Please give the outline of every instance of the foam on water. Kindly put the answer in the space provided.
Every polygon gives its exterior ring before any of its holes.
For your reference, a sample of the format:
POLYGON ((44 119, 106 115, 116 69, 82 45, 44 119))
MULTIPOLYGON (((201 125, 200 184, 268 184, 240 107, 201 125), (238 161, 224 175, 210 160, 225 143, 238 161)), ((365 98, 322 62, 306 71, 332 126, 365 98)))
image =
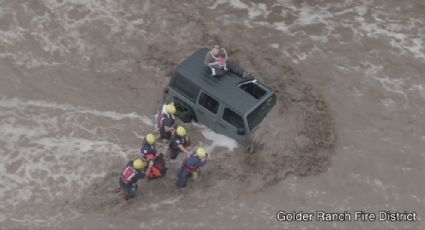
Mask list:
POLYGON ((325 9, 315 6, 314 7, 308 4, 303 4, 303 5, 299 10, 299 14, 297 19, 297 23, 300 25, 322 24, 329 24, 331 19, 333 18, 333 15, 328 11, 324 8, 325 9))
POLYGON ((215 147, 224 147, 231 151, 238 147, 238 143, 233 139, 224 135, 220 134, 217 133, 205 127, 202 131, 202 134, 204 137, 212 142, 211 144, 205 147, 208 152, 212 152, 213 151, 215 147))
POLYGON ((408 90, 413 91, 417 91, 421 96, 424 101, 425 99, 425 86, 421 84, 418 84, 411 86, 412 87, 408 90))
POLYGON ((256 18, 259 16, 267 17, 270 12, 270 10, 267 10, 267 5, 263 3, 260 3, 256 4, 252 4, 251 7, 248 8, 248 17, 252 19, 256 18))
MULTIPOLYGON (((424 27, 418 26, 424 23, 421 19, 412 17, 407 20, 402 19, 394 19, 394 12, 389 12, 378 6, 377 10, 374 3, 369 1, 344 1, 336 4, 323 2, 314 5, 307 2, 298 5, 293 1, 280 1, 279 5, 284 7, 281 14, 285 19, 288 14, 296 17, 294 23, 288 24, 283 21, 272 22, 259 19, 259 16, 267 17, 271 10, 267 8, 267 5, 262 3, 246 3, 239 0, 219 0, 209 9, 217 9, 220 4, 227 4, 231 7, 238 9, 242 9, 247 11, 247 18, 243 21, 246 26, 253 28, 257 26, 274 28, 286 35, 297 37, 297 33, 305 26, 318 25, 323 25, 326 29, 322 34, 305 37, 300 38, 306 40, 310 39, 318 41, 322 43, 328 43, 330 37, 340 36, 336 30, 336 26, 348 28, 354 33, 353 41, 359 41, 365 38, 385 38, 386 45, 391 46, 396 52, 400 52, 404 55, 412 55, 423 60, 425 59, 425 43, 422 38, 425 33, 424 27), (419 31, 411 33, 415 29, 419 31), (333 8, 338 7, 337 11, 333 8), (393 18, 388 21, 387 18, 393 18)), ((283 50, 283 52, 292 58, 295 63, 306 59, 311 53, 303 51, 288 53, 283 50)), ((293 49, 299 46, 286 44, 285 47, 293 49)))
POLYGON ((280 45, 276 43, 272 43, 274 44, 270 44, 270 48, 271 47, 275 49, 279 49, 280 45))
POLYGON ((23 38, 23 31, 21 30, 13 31, 7 30, 9 31, 0 30, 0 44, 13 45, 15 41, 23 38))
POLYGON ((398 93, 404 95, 405 95, 404 89, 403 89, 405 84, 403 79, 392 79, 387 76, 383 77, 375 76, 371 76, 371 78, 376 80, 387 90, 391 92, 398 93))
POLYGON ((248 7, 248 5, 244 3, 240 0, 229 0, 228 3, 229 1, 230 5, 236 8, 241 9, 247 9, 248 7))
POLYGON ((267 17, 267 16, 270 12, 271 11, 267 9, 267 5, 263 3, 249 3, 245 3, 239 0, 218 0, 211 6, 207 8, 214 10, 220 8, 216 8, 223 4, 227 4, 234 8, 239 9, 244 9, 248 11, 248 18, 250 19, 254 19, 260 16, 267 17))
POLYGON ((124 114, 113 111, 102 111, 66 104, 61 104, 37 100, 26 100, 19 98, 10 98, 1 97, 0 102, 0 140, 5 143, 0 146, 0 176, 2 183, 9 186, 0 187, 0 207, 4 208, 14 206, 26 201, 33 203, 42 203, 65 195, 69 199, 76 198, 81 190, 91 184, 96 178, 103 177, 112 166, 112 160, 126 158, 127 154, 133 151, 134 146, 124 146, 120 144, 121 138, 134 138, 135 130, 131 131, 135 124, 142 122, 146 125, 152 125, 152 121, 146 117, 133 113, 124 114), (124 133, 118 133, 119 139, 113 136, 118 130, 124 133))
POLYGON ((395 101, 389 98, 385 98, 387 99, 382 99, 381 102, 386 108, 391 108, 395 107, 396 104, 395 101))
POLYGON ((173 197, 166 199, 160 202, 163 204, 169 205, 173 205, 180 201, 184 196, 182 195, 174 197, 173 197))
POLYGON ((148 117, 144 115, 140 115, 134 112, 125 114, 112 111, 101 111, 77 106, 73 106, 68 104, 59 104, 57 103, 38 100, 24 100, 16 98, 7 99, 1 96, 0 101, 0 107, 9 108, 17 108, 24 109, 29 106, 41 107, 53 109, 57 109, 62 110, 68 112, 77 112, 82 114, 86 113, 87 114, 91 114, 97 116, 101 116, 109 118, 114 120, 133 119, 138 119, 145 123, 146 125, 153 126, 153 121, 148 117))
MULTIPOLYGON (((7 57, 11 59, 18 65, 30 69, 43 66, 49 66, 63 63, 72 64, 67 62, 70 53, 76 52, 78 60, 74 59, 70 62, 80 61, 80 69, 90 70, 87 65, 96 50, 96 44, 92 43, 84 34, 87 26, 94 22, 108 27, 106 37, 108 37, 118 34, 123 33, 127 36, 133 35, 144 36, 145 31, 139 29, 140 21, 134 21, 128 20, 120 14, 124 11, 119 11, 122 6, 122 2, 110 0, 106 0, 101 4, 94 0, 75 0, 62 2, 54 0, 43 0, 40 5, 46 6, 47 8, 30 7, 28 3, 19 3, 9 2, 2 7, 9 7, 11 11, 19 5, 30 18, 30 28, 23 28, 17 17, 13 17, 9 30, 6 31, 0 30, 0 44, 5 44, 10 47, 0 54, 0 57, 7 57), (44 53, 40 55, 24 50, 15 50, 21 44, 25 46, 35 40, 44 53), (54 34, 47 32, 48 28, 59 32, 54 34), (72 14, 76 14, 75 18, 72 14)), ((125 63, 118 62, 91 70, 98 71, 115 71, 119 69, 128 69, 125 63)), ((4 11, 10 10, 8 8, 2 10, 4 11)))
POLYGON ((362 63, 366 66, 364 71, 365 73, 365 77, 370 80, 373 80, 379 82, 382 87, 389 92, 396 93, 402 95, 406 100, 408 99, 407 95, 405 91, 406 84, 404 80, 403 79, 395 78, 391 78, 385 75, 383 72, 384 67, 382 66, 374 65, 370 63, 366 62, 362 63))

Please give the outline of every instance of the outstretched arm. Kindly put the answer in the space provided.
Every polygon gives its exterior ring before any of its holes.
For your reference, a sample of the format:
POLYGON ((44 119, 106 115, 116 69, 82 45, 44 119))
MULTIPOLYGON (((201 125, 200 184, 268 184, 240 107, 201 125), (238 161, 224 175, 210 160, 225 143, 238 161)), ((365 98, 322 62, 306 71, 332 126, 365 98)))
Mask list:
POLYGON ((147 174, 149 174, 151 169, 153 165, 153 160, 152 160, 148 162, 148 167, 146 173, 147 174))
POLYGON ((204 64, 207 66, 212 67, 219 64, 218 60, 211 54, 211 51, 209 51, 206 55, 204 60, 204 64))
POLYGON ((140 148, 142 148, 144 144, 145 139, 144 136, 141 140, 140 148))
POLYGON ((165 126, 164 125, 164 130, 167 132, 174 132, 174 128, 173 127, 165 126))
POLYGON ((226 61, 228 58, 228 56, 226 51, 225 48, 222 48, 225 55, 226 61))
POLYGON ((190 154, 190 152, 184 148, 185 147, 181 144, 180 143, 177 147, 183 152, 188 153, 186 154, 190 154))
POLYGON ((219 66, 220 63, 218 62, 211 62, 213 63, 209 63, 208 66, 210 67, 219 66))

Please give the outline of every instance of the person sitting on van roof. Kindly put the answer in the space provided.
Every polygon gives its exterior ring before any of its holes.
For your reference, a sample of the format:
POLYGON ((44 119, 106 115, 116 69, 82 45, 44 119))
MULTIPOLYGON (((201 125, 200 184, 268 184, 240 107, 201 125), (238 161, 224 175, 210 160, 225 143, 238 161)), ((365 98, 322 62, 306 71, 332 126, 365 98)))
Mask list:
POLYGON ((244 78, 248 75, 248 73, 239 67, 239 66, 232 62, 228 60, 228 56, 226 50, 223 48, 221 48, 217 45, 215 45, 213 49, 212 49, 208 52, 207 53, 204 60, 204 64, 210 68, 211 70, 212 76, 217 76, 222 75, 228 70, 229 70, 244 78))
POLYGON ((224 74, 224 68, 219 65, 219 59, 218 57, 220 50, 218 45, 215 45, 213 49, 212 49, 208 52, 207 53, 204 60, 204 64, 210 68, 211 70, 212 76, 220 75, 224 74))

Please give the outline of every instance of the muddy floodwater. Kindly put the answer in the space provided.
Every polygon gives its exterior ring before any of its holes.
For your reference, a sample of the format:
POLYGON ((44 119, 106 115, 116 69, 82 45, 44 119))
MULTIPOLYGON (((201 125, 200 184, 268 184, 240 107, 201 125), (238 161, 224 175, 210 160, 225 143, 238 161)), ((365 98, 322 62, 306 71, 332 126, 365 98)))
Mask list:
MULTIPOLYGON (((296 0, 258 1, 236 0, 175 1, 127 0, 0 0, 0 229, 334 229, 425 229, 425 1, 367 0, 316 1, 296 0), (175 188, 176 174, 183 158, 167 162, 169 170, 165 177, 157 180, 139 182, 140 197, 126 204, 118 190, 118 178, 127 161, 138 156, 140 140, 146 133, 154 131, 153 117, 162 102, 163 91, 177 65, 199 48, 223 45, 232 59, 274 90, 278 98, 277 104, 256 130, 249 145, 241 145, 194 122, 185 126, 193 142, 191 149, 203 146, 209 151, 210 161, 202 170, 200 179, 179 190, 175 188)), ((158 150, 164 154, 169 146, 160 140, 158 150)))

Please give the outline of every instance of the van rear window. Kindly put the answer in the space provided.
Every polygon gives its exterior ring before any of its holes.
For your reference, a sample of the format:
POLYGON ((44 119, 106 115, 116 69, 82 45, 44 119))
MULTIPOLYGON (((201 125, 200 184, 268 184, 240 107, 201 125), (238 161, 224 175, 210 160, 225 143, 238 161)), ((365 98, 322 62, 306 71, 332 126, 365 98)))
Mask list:
POLYGON ((192 101, 195 101, 199 92, 199 88, 189 80, 186 78, 180 75, 176 75, 173 82, 172 81, 171 87, 178 91, 179 92, 192 101))
POLYGON ((257 99, 259 99, 263 97, 266 93, 267 92, 265 88, 261 86, 261 84, 256 80, 254 80, 252 81, 240 84, 239 87, 252 96, 257 99))
POLYGON ((249 128, 251 130, 255 128, 264 118, 267 114, 272 108, 275 104, 277 99, 275 95, 273 95, 269 98, 249 114, 247 117, 249 128))

